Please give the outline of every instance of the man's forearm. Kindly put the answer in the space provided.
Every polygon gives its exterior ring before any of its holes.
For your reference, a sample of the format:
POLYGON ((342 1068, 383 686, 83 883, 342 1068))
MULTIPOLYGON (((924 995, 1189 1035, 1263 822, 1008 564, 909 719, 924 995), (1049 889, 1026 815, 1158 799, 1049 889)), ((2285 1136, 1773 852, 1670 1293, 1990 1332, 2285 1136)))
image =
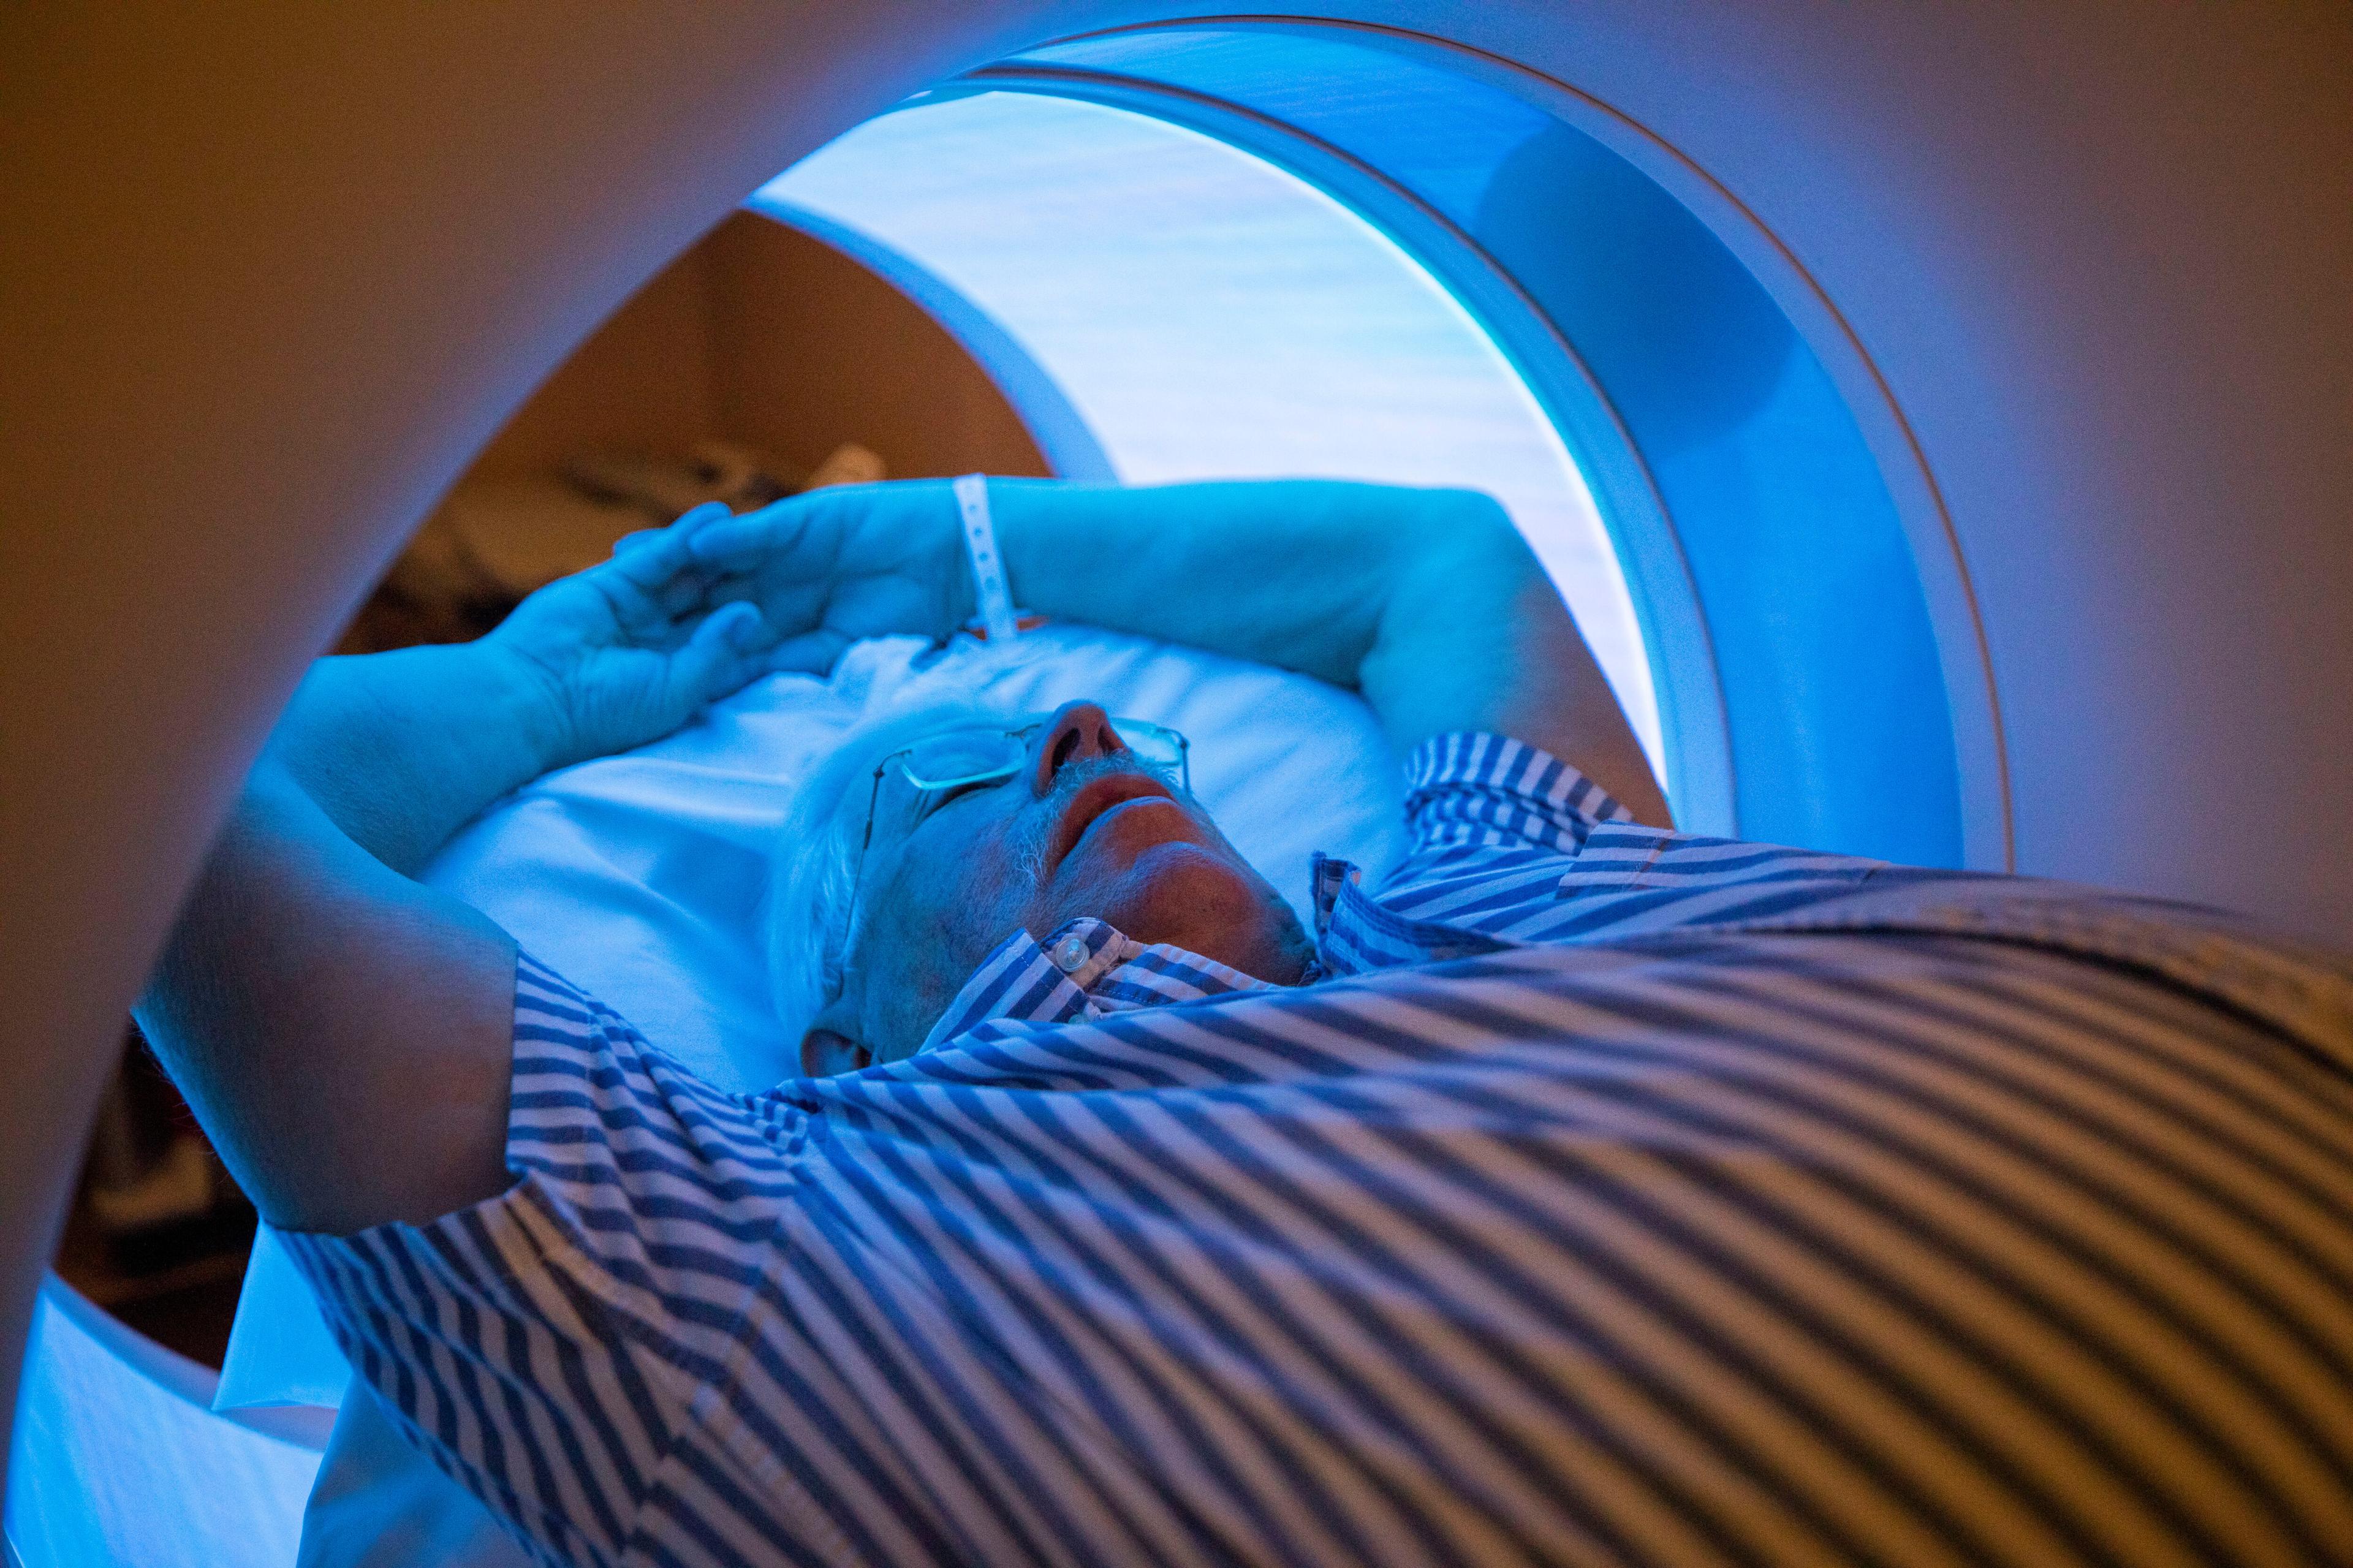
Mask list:
POLYGON ((544 772, 556 759, 558 727, 548 690, 525 663, 487 642, 321 659, 305 678, 271 737, 267 752, 343 832, 392 869, 412 875, 457 830, 495 800, 544 772))
POLYGON ((1024 606, 1052 616, 1209 648, 1356 687, 1398 586, 1412 582, 1448 536, 1493 503, 1473 494, 1318 480, 1216 482, 1135 489, 997 479, 990 483, 991 503, 1012 584, 1024 606))
POLYGON ((1500 505, 1478 493, 1313 480, 1226 482, 1134 489, 999 479, 989 489, 1011 589, 1029 609, 1298 670, 1361 692, 1400 752, 1447 729, 1497 729, 1546 747, 1575 763, 1650 824, 1668 823, 1666 802, 1613 694, 1553 585, 1500 505))

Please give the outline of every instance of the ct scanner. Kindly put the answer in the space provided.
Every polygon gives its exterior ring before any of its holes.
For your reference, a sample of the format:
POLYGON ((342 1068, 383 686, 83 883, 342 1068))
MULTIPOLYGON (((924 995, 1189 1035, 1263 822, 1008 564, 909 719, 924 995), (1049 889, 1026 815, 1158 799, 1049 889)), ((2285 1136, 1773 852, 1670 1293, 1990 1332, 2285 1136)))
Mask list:
MULTIPOLYGON (((2237 10, 2105 0, 2043 5, 1333 0, 1306 16, 1216 17, 1150 0, 780 3, 501 9, 15 7, 0 24, 6 205, 0 310, 6 876, 0 1420, 110 1043, 231 790, 296 677, 417 519, 507 413, 619 300, 741 201, 846 247, 932 310, 992 372, 1060 472, 1119 473, 1083 389, 989 285, 860 182, 768 181, 800 157, 905 99, 1021 95, 1147 116, 1281 167, 1387 236, 1478 325, 1566 447, 1617 559, 1677 809, 1693 826, 1906 859, 2063 877, 2232 905, 2353 948, 2353 11, 2318 0, 2237 10)), ((315 1434, 215 1440, 186 1369, 61 1295, 41 1309, 57 1401, 153 1391, 165 1415, 120 1450, 55 1458, 121 1468, 148 1491, 298 1488, 315 1434)))

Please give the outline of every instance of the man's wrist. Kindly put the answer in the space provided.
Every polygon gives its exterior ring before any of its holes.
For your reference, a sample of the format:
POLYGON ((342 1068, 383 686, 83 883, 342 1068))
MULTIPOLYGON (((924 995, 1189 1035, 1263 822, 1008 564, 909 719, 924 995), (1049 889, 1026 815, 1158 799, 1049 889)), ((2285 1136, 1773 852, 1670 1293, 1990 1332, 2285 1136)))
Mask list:
MULTIPOLYGON (((979 607, 969 552, 965 542, 961 503, 952 481, 939 486, 940 495, 935 504, 940 508, 939 524, 951 542, 946 555, 949 564, 942 585, 945 616, 945 635, 950 637, 974 624, 979 607)), ((993 513, 1001 492, 1001 487, 988 486, 993 513)), ((1001 517, 996 526, 1002 528, 1001 517)))
POLYGON ((997 643, 1010 640, 1018 631, 1014 604, 993 520, 988 481, 982 474, 964 475, 953 482, 975 605, 973 616, 966 626, 977 622, 980 634, 997 643))
POLYGON ((479 656, 480 662, 470 673, 480 681, 487 701, 502 713, 516 752, 514 765, 531 770, 512 787, 595 753, 581 742, 577 717, 560 674, 526 650, 509 645, 494 633, 473 643, 456 646, 449 651, 479 656))

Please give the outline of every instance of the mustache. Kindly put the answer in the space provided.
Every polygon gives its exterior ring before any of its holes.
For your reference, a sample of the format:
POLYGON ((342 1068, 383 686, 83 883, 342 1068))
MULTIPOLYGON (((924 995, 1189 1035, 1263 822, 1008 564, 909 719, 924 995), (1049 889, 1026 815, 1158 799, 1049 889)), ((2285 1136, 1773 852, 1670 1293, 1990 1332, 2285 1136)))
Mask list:
POLYGON ((1016 854, 1033 885, 1042 884, 1054 831, 1076 794, 1096 779, 1113 774, 1142 774, 1163 784, 1188 812, 1193 810, 1192 797, 1179 784, 1174 770, 1151 763, 1124 751, 1066 763, 1056 773, 1052 788, 1027 812, 1016 854))

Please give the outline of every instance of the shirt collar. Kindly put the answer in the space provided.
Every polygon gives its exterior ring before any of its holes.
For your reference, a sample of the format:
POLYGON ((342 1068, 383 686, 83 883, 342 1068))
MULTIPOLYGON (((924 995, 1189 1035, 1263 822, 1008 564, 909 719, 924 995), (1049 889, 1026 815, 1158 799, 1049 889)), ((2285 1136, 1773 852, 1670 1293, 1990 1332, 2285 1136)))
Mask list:
POLYGON ((926 1050, 995 1019, 1060 1025, 1135 1008, 1272 988, 1270 983, 1169 943, 1138 943, 1104 921, 1082 917, 1058 929, 1041 944, 1026 931, 1017 931, 984 961, 924 1039, 926 1050))

